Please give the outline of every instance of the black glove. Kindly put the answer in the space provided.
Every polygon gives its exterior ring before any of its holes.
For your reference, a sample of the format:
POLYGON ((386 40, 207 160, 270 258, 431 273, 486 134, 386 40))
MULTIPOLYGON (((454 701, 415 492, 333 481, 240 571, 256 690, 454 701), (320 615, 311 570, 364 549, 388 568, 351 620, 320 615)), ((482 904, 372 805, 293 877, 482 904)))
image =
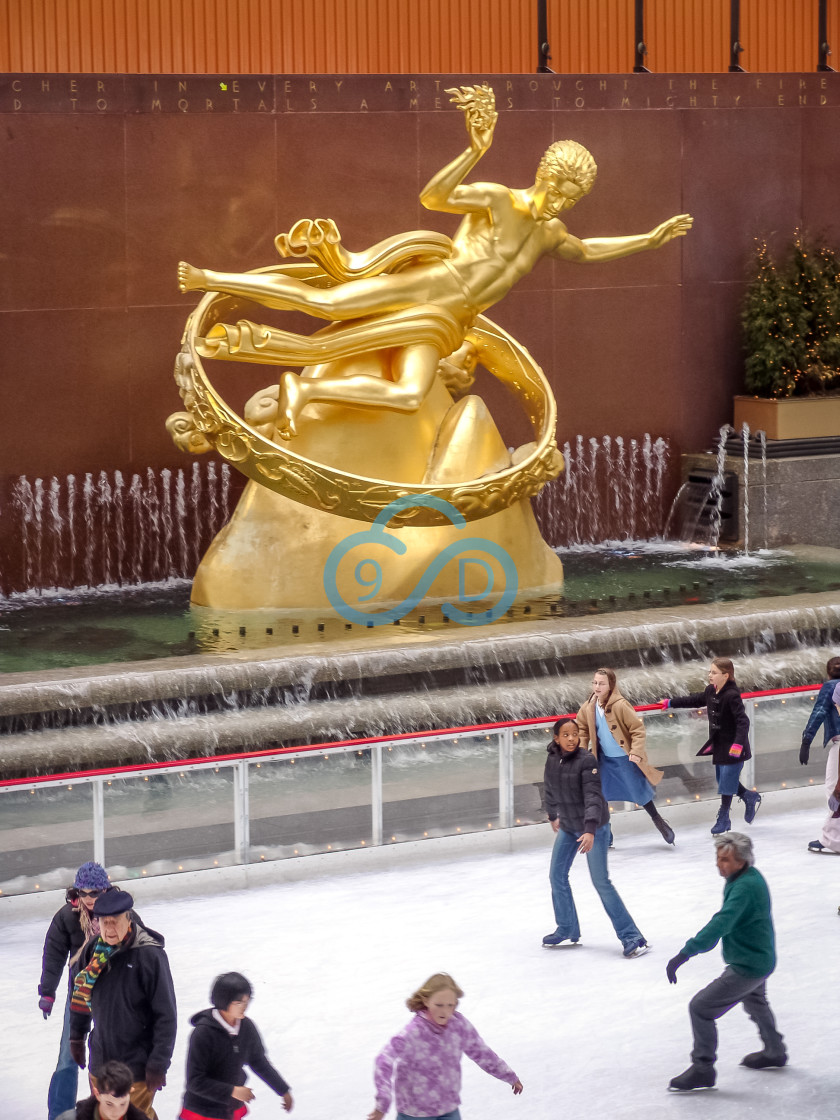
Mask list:
POLYGON ((145 1074, 145 1082, 148 1090, 153 1093, 163 1088, 166 1084, 165 1072, 147 1068, 145 1074))
POLYGON ((46 1021, 51 1013, 55 1001, 54 997, 43 995, 41 995, 38 1005, 40 1010, 43 1012, 43 1017, 46 1021))
POLYGON ((69 1039, 69 1046, 70 1052, 74 1061, 80 1069, 84 1069, 86 1065, 85 1047, 85 1043, 84 1039, 69 1039))
POLYGON ((802 766, 807 765, 809 760, 810 744, 803 739, 799 752, 799 761, 802 766))
POLYGON ((676 973, 678 969, 687 962, 691 958, 680 952, 670 960, 666 966, 666 974, 668 979, 671 984, 677 984, 677 979, 676 973))

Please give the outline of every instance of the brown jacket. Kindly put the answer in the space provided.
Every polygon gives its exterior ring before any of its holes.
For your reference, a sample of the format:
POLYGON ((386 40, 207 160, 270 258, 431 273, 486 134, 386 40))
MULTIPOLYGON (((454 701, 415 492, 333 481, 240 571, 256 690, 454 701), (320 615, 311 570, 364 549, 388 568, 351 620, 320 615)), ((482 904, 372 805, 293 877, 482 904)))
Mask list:
MULTIPOLYGON (((650 783, 655 786, 662 780, 663 772, 652 766, 648 759, 645 744, 645 728, 642 719, 638 716, 633 707, 616 688, 609 696, 605 710, 609 728, 620 747, 629 755, 633 754, 641 760, 638 765, 650 783)), ((596 731, 595 698, 593 693, 577 714, 576 721, 580 731, 581 747, 599 758, 599 749, 596 731)))

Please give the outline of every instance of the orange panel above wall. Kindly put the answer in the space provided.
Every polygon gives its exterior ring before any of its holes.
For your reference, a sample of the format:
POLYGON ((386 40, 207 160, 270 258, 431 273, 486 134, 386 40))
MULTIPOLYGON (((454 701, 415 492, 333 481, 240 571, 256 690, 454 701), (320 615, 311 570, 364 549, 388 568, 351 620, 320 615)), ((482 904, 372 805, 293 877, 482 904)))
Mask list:
MULTIPOLYGON (((537 0, 236 0, 0 0, 0 73, 145 74, 527 74, 537 70, 537 0)), ((634 60, 634 0, 546 0, 552 69, 561 74, 630 73, 634 60)), ((723 72, 729 65, 729 0, 645 0, 645 32, 648 68, 659 73, 723 72)), ((741 0, 742 65, 749 71, 778 72, 810 71, 817 67, 817 0, 741 0)), ((827 0, 828 40, 840 33, 840 0, 827 0)))

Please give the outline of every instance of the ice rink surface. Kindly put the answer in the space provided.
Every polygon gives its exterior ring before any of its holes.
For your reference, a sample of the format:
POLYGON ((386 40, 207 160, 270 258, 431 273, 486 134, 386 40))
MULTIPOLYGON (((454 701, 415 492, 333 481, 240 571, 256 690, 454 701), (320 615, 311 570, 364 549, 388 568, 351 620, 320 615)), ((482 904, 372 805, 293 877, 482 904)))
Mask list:
MULTIPOLYGON (((717 872, 709 829, 715 813, 709 802, 666 811, 677 832, 677 848, 668 849, 641 812, 615 818, 617 848, 610 856, 611 877, 653 950, 642 958, 627 961, 590 883, 583 856, 574 863, 572 882, 582 926, 582 945, 574 949, 543 950, 540 937, 554 928, 547 879, 551 835, 547 826, 529 829, 528 847, 510 852, 473 850, 462 856, 453 842, 445 858, 353 871, 198 897, 143 902, 144 884, 129 885, 144 922, 165 935, 179 1004, 179 1034, 167 1087, 155 1100, 160 1120, 174 1120, 180 1108, 190 1015, 207 1006, 210 982, 221 971, 244 971, 256 990, 250 1013, 275 1064, 292 1085, 299 1120, 363 1120, 373 1106, 372 1061, 380 1047, 410 1019, 403 1000, 432 972, 448 970, 467 993, 459 1008, 525 1083, 520 1098, 465 1059, 462 1104, 463 1120, 570 1120, 594 1116, 615 1120, 787 1118, 834 1119, 840 1102, 838 971, 840 858, 807 853, 824 815, 816 789, 807 808, 793 792, 768 795, 752 829, 744 827, 738 802, 732 827, 749 832, 773 898, 780 964, 768 985, 769 998, 790 1051, 789 1067, 760 1072, 738 1067, 742 1056, 761 1047, 754 1026, 739 1007, 722 1019, 717 1091, 685 1096, 666 1092, 667 1081, 689 1065, 688 999, 723 969, 719 948, 684 965, 676 987, 666 983, 665 963, 719 909, 723 883, 717 872)), ((3 1099, 0 1114, 6 1120, 45 1119, 47 1085, 57 1056, 62 1005, 46 1023, 36 1007, 41 950, 49 918, 43 914, 45 898, 0 910, 3 1099)), ((278 1097, 253 1076, 252 1120, 283 1116, 278 1097)))

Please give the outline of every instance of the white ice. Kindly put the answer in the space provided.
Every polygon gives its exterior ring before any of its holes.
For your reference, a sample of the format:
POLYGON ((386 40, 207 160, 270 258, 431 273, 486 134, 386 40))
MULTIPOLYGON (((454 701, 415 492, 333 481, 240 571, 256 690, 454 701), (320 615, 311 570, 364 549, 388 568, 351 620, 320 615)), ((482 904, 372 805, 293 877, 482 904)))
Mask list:
MULTIPOLYGON (((362 1120, 373 1106, 371 1066, 378 1049, 410 1018, 403 1001, 432 971, 449 970, 467 993, 460 1008, 525 1083, 521 1098, 465 1060, 462 1105, 463 1120, 575 1120, 580 1117, 726 1120, 785 1117, 833 1120, 838 1110, 837 954, 840 857, 809 854, 805 845, 817 835, 824 811, 818 789, 770 793, 752 829, 744 829, 738 811, 732 824, 754 837, 758 866, 771 884, 780 963, 769 983, 769 998, 791 1055, 784 1070, 757 1072, 738 1067, 742 1055, 761 1047, 754 1026, 739 1007, 721 1020, 717 1092, 683 1096, 666 1092, 667 1081, 689 1065, 688 998, 723 969, 719 949, 689 961, 672 987, 663 975, 666 962, 719 906, 723 883, 715 867, 709 829, 714 807, 709 803, 677 807, 667 813, 677 831, 677 848, 668 850, 641 812, 615 817, 617 848, 610 856, 612 878, 653 950, 641 959, 625 960, 579 856, 571 874, 584 937, 576 949, 544 950, 540 937, 554 928, 546 875, 552 837, 547 825, 516 831, 517 850, 499 850, 501 836, 418 844, 414 859, 384 863, 371 851, 322 869, 317 877, 188 898, 155 899, 161 887, 151 882, 133 884, 137 908, 148 925, 164 933, 179 999, 179 1034, 167 1087, 155 1100, 161 1120, 174 1120, 180 1108, 189 1016, 206 1005, 210 982, 219 971, 242 970, 256 988, 251 1014, 277 1067, 291 1081, 299 1120, 362 1120)), ((58 896, 0 901, 3 1030, 0 1057, 3 1120, 33 1120, 46 1116, 46 1091, 59 1044, 61 1008, 45 1023, 36 1005, 42 938, 58 896)), ((251 1120, 283 1116, 278 1098, 255 1077, 251 1120)))

